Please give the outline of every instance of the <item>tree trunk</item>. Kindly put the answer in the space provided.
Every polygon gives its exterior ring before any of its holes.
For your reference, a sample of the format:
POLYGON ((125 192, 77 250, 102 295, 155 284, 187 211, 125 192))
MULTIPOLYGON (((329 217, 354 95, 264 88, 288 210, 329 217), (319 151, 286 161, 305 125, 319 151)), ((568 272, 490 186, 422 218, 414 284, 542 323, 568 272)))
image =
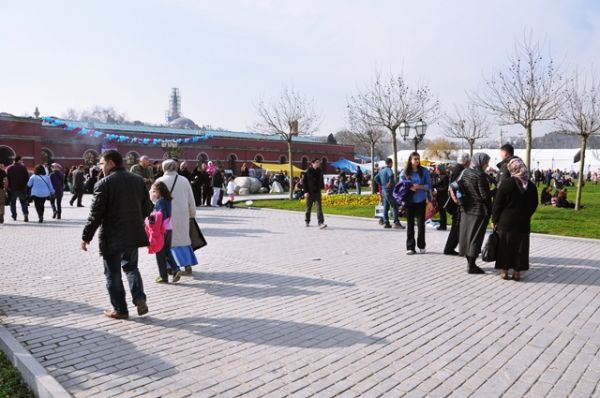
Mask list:
POLYGON ((371 172, 371 190, 372 194, 376 194, 375 190, 374 173, 374 160, 375 146, 375 142, 371 142, 370 146, 370 150, 371 166, 372 167, 371 172))
POLYGON ((585 159, 585 153, 587 145, 588 135, 582 135, 581 138, 580 159, 580 163, 578 181, 576 195, 575 210, 579 210, 581 206, 581 200, 582 190, 585 179, 584 175, 585 159))
POLYGON ((528 170, 531 172, 531 160, 532 138, 532 128, 531 124, 529 124, 526 129, 526 134, 525 138, 526 144, 525 158, 524 161, 528 170))
POLYGON ((394 130, 390 129, 392 137, 393 157, 393 165, 394 177, 396 177, 398 173, 397 151, 396 132, 395 128, 394 130))
POLYGON ((474 144, 475 143, 469 142, 470 159, 472 159, 473 155, 474 148, 474 144))
POLYGON ((288 141, 288 151, 289 171, 289 200, 293 199, 293 172, 292 151, 292 139, 290 134, 290 138, 288 141))

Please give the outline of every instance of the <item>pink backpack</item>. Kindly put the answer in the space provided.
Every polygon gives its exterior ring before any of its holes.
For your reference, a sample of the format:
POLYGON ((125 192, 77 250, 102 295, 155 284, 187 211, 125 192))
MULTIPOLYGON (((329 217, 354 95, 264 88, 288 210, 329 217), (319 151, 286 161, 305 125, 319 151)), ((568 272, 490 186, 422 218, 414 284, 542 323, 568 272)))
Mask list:
POLYGON ((145 230, 149 241, 148 250, 149 253, 152 254, 160 252, 164 246, 165 226, 163 219, 163 215, 162 211, 154 211, 145 219, 145 230))

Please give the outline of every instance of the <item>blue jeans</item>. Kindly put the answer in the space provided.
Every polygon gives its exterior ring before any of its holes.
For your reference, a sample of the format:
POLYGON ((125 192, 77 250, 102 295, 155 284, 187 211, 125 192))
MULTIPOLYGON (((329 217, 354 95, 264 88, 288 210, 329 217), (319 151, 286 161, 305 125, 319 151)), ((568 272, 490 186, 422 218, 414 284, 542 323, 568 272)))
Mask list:
POLYGON ((21 207, 23 215, 28 215, 28 198, 27 191, 23 190, 21 191, 17 191, 11 190, 10 199, 10 204, 11 214, 14 220, 17 216, 16 207, 17 198, 22 206, 21 207))
POLYGON ((355 185, 356 187, 356 191, 358 195, 361 195, 362 184, 358 182, 356 182, 355 185))
POLYGON ((390 206, 392 207, 394 220, 394 224, 399 224, 399 212, 398 205, 392 195, 392 190, 384 189, 383 188, 382 193, 384 209, 383 220, 385 224, 389 223, 389 212, 390 206))
POLYGON ((128 314, 124 285, 123 286, 121 271, 125 272, 132 297, 133 304, 137 305, 141 300, 145 301, 146 297, 143 287, 143 282, 138 267, 138 248, 134 248, 121 253, 106 255, 103 256, 104 266, 104 271, 106 279, 106 286, 110 297, 111 303, 115 311, 124 314, 128 314))

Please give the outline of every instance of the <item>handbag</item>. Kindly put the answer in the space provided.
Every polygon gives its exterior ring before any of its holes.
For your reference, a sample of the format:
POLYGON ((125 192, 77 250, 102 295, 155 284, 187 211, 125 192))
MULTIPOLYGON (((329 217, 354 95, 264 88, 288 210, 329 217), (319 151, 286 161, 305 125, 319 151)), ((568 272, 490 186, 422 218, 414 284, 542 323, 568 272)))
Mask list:
POLYGON ((489 234, 487 239, 483 247, 482 252, 482 260, 486 262, 491 262, 496 261, 498 245, 499 238, 495 227, 492 232, 489 234))
POLYGON ((191 244, 192 249, 195 251, 207 245, 207 242, 203 235, 197 222, 195 218, 189 218, 189 232, 191 244))

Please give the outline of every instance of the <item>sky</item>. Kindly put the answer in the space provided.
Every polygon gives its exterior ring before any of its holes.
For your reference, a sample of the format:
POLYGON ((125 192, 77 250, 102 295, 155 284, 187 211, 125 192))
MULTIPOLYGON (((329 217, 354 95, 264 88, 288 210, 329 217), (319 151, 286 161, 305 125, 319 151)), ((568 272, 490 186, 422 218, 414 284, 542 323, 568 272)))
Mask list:
MULTIPOLYGON (((456 0, 452 1, 322 0, 318 1, 258 0, 205 1, 184 0, 22 1, 0 0, 0 111, 19 115, 32 114, 37 105, 42 115, 60 116, 69 108, 84 110, 96 105, 113 107, 131 119, 156 124, 164 123, 171 87, 179 87, 182 99, 182 113, 199 124, 239 131, 248 131, 258 122, 256 106, 260 99, 276 98, 284 86, 291 86, 306 97, 312 98, 322 119, 318 135, 334 133, 346 126, 346 107, 348 97, 364 89, 377 72, 403 74, 411 85, 426 83, 440 100, 442 112, 467 103, 467 92, 479 91, 486 77, 507 66, 516 41, 529 33, 547 44, 553 58, 566 70, 578 69, 591 71, 600 65, 600 0, 456 0)), ((429 136, 442 135, 440 123, 430 123, 429 136)), ((502 128, 494 126, 494 135, 502 128)))

